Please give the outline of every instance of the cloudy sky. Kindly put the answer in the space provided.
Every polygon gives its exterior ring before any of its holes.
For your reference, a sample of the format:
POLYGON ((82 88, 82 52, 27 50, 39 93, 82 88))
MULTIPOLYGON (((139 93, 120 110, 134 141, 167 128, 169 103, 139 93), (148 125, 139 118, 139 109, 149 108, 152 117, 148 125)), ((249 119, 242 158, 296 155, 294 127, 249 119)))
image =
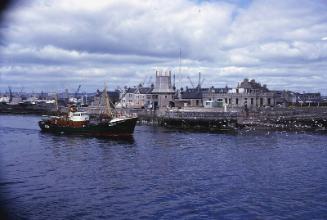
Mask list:
POLYGON ((187 75, 196 83, 198 71, 205 77, 204 86, 236 86, 237 82, 245 78, 254 78, 258 81, 267 84, 270 89, 289 89, 299 91, 321 91, 327 95, 327 0, 227 0, 223 1, 179 0, 93 0, 34 0, 19 2, 6 12, 1 26, 0 61, 0 92, 4 92, 9 85, 18 90, 23 87, 25 91, 57 91, 65 89, 75 90, 80 83, 84 92, 103 87, 105 81, 111 89, 123 85, 133 86, 143 82, 148 83, 154 80, 155 70, 172 70, 176 75, 176 86, 190 85, 187 75), (178 68, 181 49, 181 69, 178 68))

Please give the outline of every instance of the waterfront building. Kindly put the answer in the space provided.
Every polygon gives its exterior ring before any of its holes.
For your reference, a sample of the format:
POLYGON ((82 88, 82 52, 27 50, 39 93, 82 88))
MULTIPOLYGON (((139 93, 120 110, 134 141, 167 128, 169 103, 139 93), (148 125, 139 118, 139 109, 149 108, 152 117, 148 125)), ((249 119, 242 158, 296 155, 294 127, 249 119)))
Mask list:
POLYGON ((129 108, 139 109, 146 108, 152 108, 152 103, 157 99, 155 99, 155 95, 152 94, 153 89, 153 85, 150 86, 152 87, 144 87, 141 85, 137 86, 139 87, 130 88, 126 88, 124 92, 122 94, 121 92, 120 102, 118 106, 118 107, 129 108))
POLYGON ((275 104, 280 107, 285 107, 296 104, 297 102, 297 96, 295 92, 289 91, 285 91, 274 90, 275 100, 275 104))
POLYGON ((227 111, 227 108, 242 108, 255 109, 259 107, 275 106, 277 102, 281 102, 285 103, 284 99, 277 95, 276 91, 270 91, 266 85, 262 85, 254 80, 245 79, 234 88, 225 87, 223 88, 216 88, 212 87, 208 88, 202 88, 198 86, 194 88, 188 88, 175 91, 171 81, 171 72, 162 72, 156 71, 156 79, 155 84, 150 87, 144 87, 141 85, 131 88, 127 88, 121 93, 120 102, 118 107, 140 109, 152 109, 176 107, 182 108, 186 107, 223 108, 227 111))
POLYGON ((155 98, 153 94, 152 93, 153 89, 153 85, 150 86, 152 87, 139 87, 137 91, 136 90, 135 103, 137 107, 138 108, 152 108, 152 103, 154 102, 155 98))
POLYGON ((134 104, 134 98, 136 89, 135 87, 133 88, 125 88, 120 94, 120 98, 119 107, 128 108, 133 108, 134 104))
POLYGON ((175 99, 175 106, 178 107, 203 107, 202 98, 202 90, 200 87, 194 88, 190 88, 186 87, 185 91, 182 87, 178 92, 177 98, 176 96, 175 99))
POLYGON ((212 89, 207 91, 203 93, 203 102, 205 103, 205 107, 208 107, 213 101, 217 103, 219 107, 225 106, 229 108, 243 108, 254 109, 258 107, 275 106, 275 99, 274 92, 271 92, 266 86, 256 82, 253 78, 253 80, 244 79, 241 83, 239 83, 237 87, 233 89, 227 88, 229 87, 218 89, 212 89))
POLYGON ((205 89, 202 93, 203 99, 203 104, 205 108, 223 107, 224 105, 222 97, 221 99, 222 94, 226 94, 232 89, 227 87, 223 88, 215 88, 213 87, 205 89))
POLYGON ((320 93, 296 93, 297 97, 297 102, 301 104, 305 104, 309 105, 313 104, 317 104, 321 102, 322 102, 322 98, 320 93))
POLYGON ((174 99, 175 92, 171 81, 171 71, 166 72, 156 71, 156 79, 153 91, 152 90, 153 98, 153 108, 164 108, 173 107, 175 106, 174 99))
POLYGON ((325 102, 323 98, 320 93, 304 93, 306 92, 301 93, 289 91, 274 91, 275 95, 275 97, 276 105, 285 107, 290 106, 314 106, 325 105, 325 102))

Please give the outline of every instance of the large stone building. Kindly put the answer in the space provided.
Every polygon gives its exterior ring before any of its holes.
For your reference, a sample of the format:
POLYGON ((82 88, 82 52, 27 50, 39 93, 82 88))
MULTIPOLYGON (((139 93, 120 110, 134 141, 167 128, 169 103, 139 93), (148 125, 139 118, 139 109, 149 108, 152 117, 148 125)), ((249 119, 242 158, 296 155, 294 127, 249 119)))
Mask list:
POLYGON ((161 108, 174 107, 174 96, 175 92, 171 82, 171 71, 167 72, 162 72, 156 71, 156 80, 153 91, 152 90, 153 98, 153 102, 154 108, 161 108))
POLYGON ((176 92, 171 81, 171 72, 162 72, 156 71, 156 79, 155 84, 150 87, 142 87, 140 84, 138 87, 130 88, 125 88, 125 90, 122 94, 120 104, 119 102, 120 107, 127 108, 132 108, 161 109, 173 107, 198 107, 213 108, 218 107, 227 109, 228 108, 243 108, 254 109, 259 107, 274 106, 278 103, 279 99, 275 92, 269 90, 266 85, 262 85, 254 80, 244 79, 237 87, 233 89, 226 86, 225 88, 204 88, 198 87, 190 89, 188 88, 176 92))
POLYGON ((275 104, 281 107, 294 106, 315 106, 326 105, 326 101, 323 98, 320 93, 304 93, 306 92, 301 93, 289 91, 279 91, 277 90, 273 91, 275 95, 275 104))
POLYGON ((259 107, 271 106, 275 106, 275 101, 274 92, 269 91, 266 85, 262 85, 254 80, 249 81, 248 79, 244 79, 235 89, 225 88, 218 89, 214 90, 209 90, 203 93, 203 99, 204 107, 209 104, 213 102, 217 102, 219 106, 224 106, 234 108, 242 108, 246 107, 249 109, 253 109, 259 107))
POLYGON ((182 87, 180 90, 179 89, 175 97, 175 107, 180 107, 178 108, 187 107, 201 107, 203 106, 202 99, 202 90, 200 87, 194 88, 190 88, 186 87, 185 91, 182 87))
POLYGON ((152 109, 165 108, 174 106, 174 98, 175 92, 171 82, 171 72, 162 72, 156 71, 156 79, 155 84, 150 87, 143 87, 141 84, 137 87, 130 88, 126 88, 121 92, 120 102, 116 107, 142 109, 140 108, 152 109))
POLYGON ((144 108, 151 108, 154 99, 152 96, 153 86, 149 87, 144 87, 141 85, 137 86, 139 87, 130 88, 126 88, 121 94, 120 102, 118 107, 129 108, 133 108, 137 109, 144 108))

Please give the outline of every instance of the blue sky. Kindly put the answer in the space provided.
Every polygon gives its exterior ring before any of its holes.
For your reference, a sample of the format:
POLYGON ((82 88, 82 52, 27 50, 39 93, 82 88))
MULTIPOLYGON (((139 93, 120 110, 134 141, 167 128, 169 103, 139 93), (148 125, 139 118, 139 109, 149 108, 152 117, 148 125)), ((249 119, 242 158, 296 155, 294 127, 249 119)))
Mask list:
POLYGON ((23 86, 25 91, 58 91, 66 89, 74 90, 80 83, 84 91, 92 91, 103 86, 105 81, 111 89, 124 86, 134 86, 144 81, 148 83, 154 80, 155 70, 172 70, 176 75, 177 86, 190 86, 187 75, 195 80, 199 71, 205 77, 204 86, 235 86, 244 78, 253 78, 273 89, 288 89, 298 91, 320 91, 327 95, 327 2, 323 0, 312 1, 308 0, 255 0, 251 1, 239 0, 201 1, 179 0, 170 1, 156 0, 149 1, 133 0, 101 1, 73 0, 33 0, 18 5, 6 13, 5 20, 1 25, 2 41, 0 48, 1 57, 0 76, 0 91, 4 92, 9 85, 19 91, 23 86), (179 49, 182 50, 182 66, 179 74, 179 49))

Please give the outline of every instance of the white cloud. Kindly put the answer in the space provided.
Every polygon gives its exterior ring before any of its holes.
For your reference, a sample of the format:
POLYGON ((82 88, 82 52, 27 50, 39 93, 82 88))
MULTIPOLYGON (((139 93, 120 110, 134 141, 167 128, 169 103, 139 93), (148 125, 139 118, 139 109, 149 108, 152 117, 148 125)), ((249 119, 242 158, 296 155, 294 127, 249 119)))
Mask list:
POLYGON ((154 68, 172 69, 178 72, 178 63, 179 49, 182 48, 183 74, 194 76, 201 71, 207 79, 205 85, 236 85, 238 81, 245 77, 253 77, 275 88, 282 88, 287 85, 300 91, 303 87, 324 90, 327 81, 326 76, 327 43, 325 39, 327 35, 327 5, 324 1, 286 0, 269 1, 265 0, 250 1, 246 6, 229 1, 223 2, 178 0, 172 1, 155 0, 151 1, 125 0, 116 1, 56 0, 51 1, 35 0, 7 12, 7 20, 2 26, 2 32, 5 33, 1 51, 2 61, 0 87, 5 88, 9 84, 19 83, 33 86, 33 82, 41 87, 48 88, 64 80, 68 86, 83 83, 92 90, 105 78, 115 86, 132 85, 142 81, 146 75, 154 75, 154 68), (297 75, 295 80, 287 76, 297 75))

